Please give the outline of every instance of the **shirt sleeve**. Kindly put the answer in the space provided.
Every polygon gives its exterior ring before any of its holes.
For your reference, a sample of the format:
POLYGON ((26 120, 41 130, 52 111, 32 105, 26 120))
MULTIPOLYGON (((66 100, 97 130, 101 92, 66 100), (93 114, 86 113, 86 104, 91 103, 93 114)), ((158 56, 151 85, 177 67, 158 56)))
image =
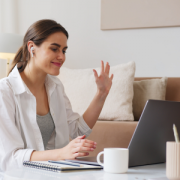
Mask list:
POLYGON ((86 137, 88 137, 92 131, 85 121, 82 116, 81 116, 77 113, 73 112, 71 104, 66 94, 65 93, 63 85, 62 84, 63 90, 63 94, 65 102, 66 111, 67 115, 67 119, 69 128, 69 133, 71 138, 73 139, 79 136, 86 135, 86 137))
POLYGON ((21 135, 16 125, 15 115, 16 111, 15 112, 16 107, 15 102, 13 95, 13 92, 7 84, 4 84, 2 90, 2 82, 0 85, 0 119, 1 123, 0 130, 0 168, 3 172, 4 171, 10 170, 14 168, 21 168, 23 165, 23 161, 27 161, 30 160, 31 152, 32 154, 33 149, 24 149, 24 143, 22 139, 21 135), (5 90, 4 86, 8 86, 5 90))

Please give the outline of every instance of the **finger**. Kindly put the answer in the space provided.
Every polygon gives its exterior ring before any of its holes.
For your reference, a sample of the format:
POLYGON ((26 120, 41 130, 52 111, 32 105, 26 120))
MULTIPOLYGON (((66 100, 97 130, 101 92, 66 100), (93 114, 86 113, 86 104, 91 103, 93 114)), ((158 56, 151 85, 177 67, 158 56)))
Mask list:
POLYGON ((104 73, 104 63, 101 59, 101 74, 104 73))
POLYGON ((85 151, 89 151, 90 152, 94 151, 94 148, 84 147, 76 147, 78 148, 74 148, 72 151, 72 153, 80 152, 85 151))
POLYGON ((74 153, 74 158, 78 157, 87 156, 90 154, 87 152, 76 152, 78 153, 74 153))
POLYGON ((94 75, 96 80, 98 78, 98 74, 96 70, 94 69, 93 68, 94 75))
POLYGON ((86 143, 93 144, 95 144, 96 146, 97 143, 93 141, 86 139, 84 139, 80 142, 84 144, 86 143))
POLYGON ((85 147, 92 148, 96 148, 96 144, 91 144, 87 143, 81 144, 83 143, 75 143, 73 147, 75 148, 78 147, 85 147))
POLYGON ((114 76, 113 73, 110 78, 112 82, 114 76))
POLYGON ((82 139, 83 139, 87 136, 85 135, 81 136, 78 136, 76 139, 72 140, 76 143, 80 143, 82 139))
POLYGON ((79 137, 81 138, 76 138, 75 141, 75 143, 80 143, 84 142, 84 138, 83 138, 79 137))
POLYGON ((76 138, 75 141, 77 143, 81 143, 82 144, 86 143, 93 144, 98 144, 95 142, 90 140, 84 139, 80 139, 76 138))
POLYGON ((78 136, 77 139, 83 139, 87 136, 85 135, 81 136, 78 136))
POLYGON ((109 77, 109 72, 110 68, 109 63, 107 61, 105 68, 105 72, 109 77))

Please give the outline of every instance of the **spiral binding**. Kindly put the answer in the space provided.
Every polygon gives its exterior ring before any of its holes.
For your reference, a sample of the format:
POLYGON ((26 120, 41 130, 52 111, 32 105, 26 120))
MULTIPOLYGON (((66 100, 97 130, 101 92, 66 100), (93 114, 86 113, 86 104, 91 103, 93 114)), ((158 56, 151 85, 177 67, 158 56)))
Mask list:
POLYGON ((39 169, 51 171, 56 172, 60 172, 61 170, 61 168, 55 165, 51 165, 35 162, 29 161, 25 161, 24 160, 23 165, 27 167, 39 169))

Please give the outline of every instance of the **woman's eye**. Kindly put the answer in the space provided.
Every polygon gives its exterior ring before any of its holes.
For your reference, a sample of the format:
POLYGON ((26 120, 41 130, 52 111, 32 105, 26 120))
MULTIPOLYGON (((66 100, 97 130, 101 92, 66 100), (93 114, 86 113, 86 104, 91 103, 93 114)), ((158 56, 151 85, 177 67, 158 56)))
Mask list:
POLYGON ((55 52, 58 50, 56 49, 51 49, 55 52))
POLYGON ((63 51, 63 54, 67 53, 65 52, 67 51, 63 51))

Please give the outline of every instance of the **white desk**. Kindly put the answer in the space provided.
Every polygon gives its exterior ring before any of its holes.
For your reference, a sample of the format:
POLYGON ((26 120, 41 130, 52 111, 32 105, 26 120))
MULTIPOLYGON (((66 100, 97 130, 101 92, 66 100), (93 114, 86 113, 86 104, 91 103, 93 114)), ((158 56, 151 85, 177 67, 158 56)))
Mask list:
POLYGON ((60 172, 62 173, 51 172, 43 170, 40 170, 32 168, 28 168, 26 167, 22 169, 13 170, 5 173, 1 173, 0 178, 0 180, 29 180, 33 180, 31 179, 38 180, 145 180, 149 179, 154 178, 166 177, 165 166, 165 164, 155 164, 157 165, 138 166, 140 167, 129 168, 128 172, 125 174, 112 174, 104 172, 104 170, 92 170, 76 171, 60 172))

